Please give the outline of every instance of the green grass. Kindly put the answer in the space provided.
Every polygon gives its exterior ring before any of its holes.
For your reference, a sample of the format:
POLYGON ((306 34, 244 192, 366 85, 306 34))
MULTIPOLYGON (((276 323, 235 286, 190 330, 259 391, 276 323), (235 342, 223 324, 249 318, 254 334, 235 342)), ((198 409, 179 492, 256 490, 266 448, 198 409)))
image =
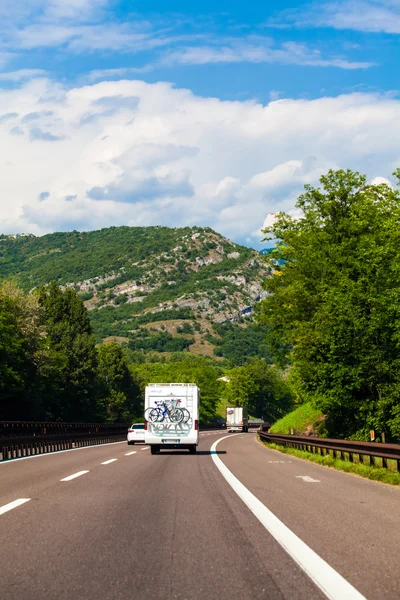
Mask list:
MULTIPOLYGON (((265 446, 279 451, 279 452, 307 460, 325 466, 373 480, 392 485, 400 486, 400 474, 396 470, 396 461, 392 460, 388 460, 388 469, 377 466, 372 466, 358 462, 348 462, 345 460, 336 459, 330 454, 323 456, 291 448, 287 448, 276 444, 262 441, 265 446)), ((358 455, 354 455, 354 461, 360 461, 358 455)), ((377 463, 380 459, 375 459, 377 463)))
POLYGON ((322 413, 313 407, 310 403, 307 403, 302 405, 273 424, 270 431, 275 434, 290 434, 292 428, 299 434, 306 432, 308 428, 312 426, 322 419, 322 413))
POLYGON ((228 401, 224 399, 220 399, 216 409, 216 414, 222 418, 226 419, 226 408, 232 404, 228 401))

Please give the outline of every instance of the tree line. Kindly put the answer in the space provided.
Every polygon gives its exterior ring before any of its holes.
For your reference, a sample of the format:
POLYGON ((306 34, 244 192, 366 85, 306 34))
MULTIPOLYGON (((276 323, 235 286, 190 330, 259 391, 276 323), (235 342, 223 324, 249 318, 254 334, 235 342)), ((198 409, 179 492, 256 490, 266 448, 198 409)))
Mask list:
POLYGON ((138 350, 130 344, 123 346, 114 343, 96 344, 88 312, 76 291, 72 288, 62 289, 54 283, 26 293, 10 282, 0 286, 0 420, 32 420, 106 422, 126 422, 143 419, 144 387, 151 382, 168 382, 197 383, 201 389, 202 395, 200 418, 203 422, 210 422, 222 416, 224 403, 247 405, 251 415, 272 420, 281 416, 292 406, 292 394, 286 382, 264 359, 250 359, 249 363, 232 369, 229 362, 219 362, 213 359, 184 352, 176 352, 166 355, 138 350))
POLYGON ((54 283, 27 294, 11 283, 4 283, 0 288, 0 420, 37 420, 123 422, 140 412, 140 391, 129 370, 128 364, 121 348, 115 344, 97 347, 87 311, 74 289, 63 290, 54 283))
MULTIPOLYGON (((353 171, 331 171, 320 179, 321 187, 307 186, 297 202, 299 218, 283 213, 277 214, 274 224, 265 230, 268 240, 278 240, 273 251, 266 256, 272 274, 264 284, 269 296, 259 305, 258 320, 268 328, 269 342, 276 363, 282 367, 290 365, 291 375, 299 401, 310 401, 327 416, 327 431, 330 436, 368 439, 370 429, 384 433, 393 440, 400 439, 400 193, 394 186, 387 184, 370 184, 364 176, 353 171)), ((394 174, 399 180, 400 171, 394 174)))

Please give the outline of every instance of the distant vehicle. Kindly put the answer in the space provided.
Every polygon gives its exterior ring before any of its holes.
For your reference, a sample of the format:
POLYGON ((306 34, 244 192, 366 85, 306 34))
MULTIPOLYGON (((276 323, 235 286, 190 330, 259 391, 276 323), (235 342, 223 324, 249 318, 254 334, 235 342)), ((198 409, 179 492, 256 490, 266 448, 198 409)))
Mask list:
POLYGON ((136 443, 137 442, 144 442, 145 440, 145 434, 144 427, 145 427, 144 423, 135 423, 131 425, 131 426, 128 430, 127 441, 128 445, 132 445, 136 443))
POLYGON ((234 431, 238 432, 248 432, 248 413, 247 408, 243 407, 226 407, 226 428, 229 433, 234 431))
POLYGON ((148 384, 145 391, 145 443, 150 446, 152 454, 157 454, 162 449, 188 449, 192 454, 196 452, 199 439, 199 415, 200 391, 196 384, 178 383, 171 383, 167 384, 148 384))

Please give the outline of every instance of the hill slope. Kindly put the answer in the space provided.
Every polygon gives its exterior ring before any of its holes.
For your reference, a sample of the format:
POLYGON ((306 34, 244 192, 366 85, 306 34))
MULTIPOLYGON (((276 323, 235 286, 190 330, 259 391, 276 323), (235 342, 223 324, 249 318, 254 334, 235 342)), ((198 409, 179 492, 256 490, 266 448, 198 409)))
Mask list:
MULTIPOLYGON (((258 252, 232 242, 209 228, 125 227, 113 227, 97 231, 83 232, 56 233, 38 237, 32 235, 16 236, 0 235, 0 279, 13 279, 26 290, 55 280, 60 286, 73 286, 81 295, 90 311, 94 328, 99 338, 119 336, 121 342, 130 340, 133 348, 162 351, 190 350, 196 353, 213 355, 213 349, 226 330, 232 338, 232 323, 252 314, 253 305, 265 296, 261 283, 269 274, 258 252), (212 328, 213 323, 227 323, 216 331, 212 328)), ((238 325, 233 338, 245 335, 238 325)))

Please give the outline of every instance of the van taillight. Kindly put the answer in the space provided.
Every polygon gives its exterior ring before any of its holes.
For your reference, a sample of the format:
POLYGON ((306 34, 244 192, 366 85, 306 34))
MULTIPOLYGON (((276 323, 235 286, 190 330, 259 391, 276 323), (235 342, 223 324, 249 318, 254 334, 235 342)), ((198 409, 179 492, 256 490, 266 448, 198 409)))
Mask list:
POLYGON ((144 422, 144 430, 147 430, 148 428, 147 424, 148 426, 148 423, 146 419, 144 422))
POLYGON ((195 430, 198 430, 199 429, 199 425, 198 420, 195 420, 195 430))

